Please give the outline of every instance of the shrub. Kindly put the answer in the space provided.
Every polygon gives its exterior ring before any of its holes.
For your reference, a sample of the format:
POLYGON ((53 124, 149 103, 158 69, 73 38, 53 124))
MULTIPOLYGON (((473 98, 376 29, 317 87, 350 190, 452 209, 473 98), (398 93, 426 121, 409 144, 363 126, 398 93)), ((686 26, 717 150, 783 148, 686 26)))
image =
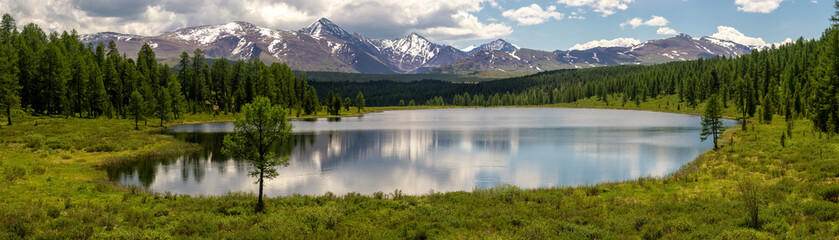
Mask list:
POLYGON ((93 146, 85 148, 84 151, 89 152, 112 152, 119 151, 119 147, 117 145, 113 144, 98 144, 93 146))
POLYGON ((46 206, 46 215, 52 218, 56 218, 60 216, 61 212, 61 210, 57 207, 51 205, 47 205, 49 206, 46 206))
POLYGON ((738 189, 740 193, 740 199, 741 199, 750 224, 752 228, 756 229, 760 229, 759 212, 760 208, 763 202, 762 195, 761 197, 762 188, 758 182, 758 181, 752 178, 747 177, 740 180, 738 184, 738 189))
POLYGON ((212 216, 208 214, 199 214, 194 214, 184 215, 180 217, 172 230, 173 234, 178 235, 194 236, 195 235, 203 235, 216 232, 218 231, 218 227, 213 220, 212 216))
POLYGON ((766 233, 750 229, 743 229, 739 229, 727 231, 722 234, 720 238, 722 240, 737 240, 741 239, 762 240, 769 240, 773 238, 766 233))
POLYGON ((149 223, 150 223, 154 215, 150 209, 133 207, 126 209, 123 215, 125 221, 136 226, 140 226, 140 227, 144 226, 149 223))
POLYGON ((803 203, 803 211, 806 215, 817 218, 823 221, 830 221, 839 218, 839 204, 834 203, 825 201, 814 200, 809 202, 803 203))
POLYGON ((46 166, 41 165, 37 165, 33 167, 32 168, 32 173, 37 175, 41 175, 45 174, 47 169, 46 166))
POLYGON ((46 137, 40 134, 31 134, 27 136, 26 136, 24 140, 26 148, 27 147, 36 150, 42 147, 46 141, 46 137))
POLYGON ((10 165, 5 168, 4 173, 4 178, 7 182, 14 183, 24 178, 26 174, 26 170, 22 167, 17 165, 10 165))
POLYGON ((58 218, 50 222, 48 229, 50 230, 42 233, 43 235, 39 236, 39 238, 46 239, 87 239, 91 237, 94 233, 94 229, 92 226, 83 224, 83 223, 78 221, 74 221, 65 217, 61 217, 63 218, 58 218))
POLYGON ((383 199, 385 198, 385 194, 383 192, 379 191, 378 191, 374 193, 373 192, 373 197, 376 199, 383 199))
POLYGON ((823 200, 832 202, 836 203, 839 202, 839 185, 830 185, 819 190, 816 194, 817 196, 823 200))

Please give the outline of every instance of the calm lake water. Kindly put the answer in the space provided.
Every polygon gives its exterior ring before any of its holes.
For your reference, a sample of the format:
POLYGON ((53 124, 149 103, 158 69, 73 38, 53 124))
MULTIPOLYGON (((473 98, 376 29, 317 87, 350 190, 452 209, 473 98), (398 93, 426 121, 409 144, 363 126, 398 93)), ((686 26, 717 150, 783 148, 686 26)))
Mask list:
MULTIPOLYGON (((266 195, 273 196, 354 192, 369 194, 379 191, 392 192, 396 189, 412 194, 485 188, 507 183, 526 188, 579 185, 632 179, 647 176, 663 176, 673 172, 713 146, 711 141, 700 142, 700 116, 637 111, 615 110, 537 108, 480 108, 476 109, 456 109, 391 111, 337 119, 294 120, 293 144, 275 147, 275 151, 290 155, 290 166, 279 169, 279 177, 266 182, 266 195)), ((256 192, 255 179, 247 176, 250 164, 223 155, 220 151, 223 135, 233 130, 233 123, 210 123, 172 127, 168 130, 177 138, 202 145, 203 151, 156 162, 144 162, 133 166, 108 170, 111 180, 125 184, 142 186, 153 191, 195 195, 221 195, 231 191, 256 192)), ((726 125, 737 124, 729 120, 726 125)))

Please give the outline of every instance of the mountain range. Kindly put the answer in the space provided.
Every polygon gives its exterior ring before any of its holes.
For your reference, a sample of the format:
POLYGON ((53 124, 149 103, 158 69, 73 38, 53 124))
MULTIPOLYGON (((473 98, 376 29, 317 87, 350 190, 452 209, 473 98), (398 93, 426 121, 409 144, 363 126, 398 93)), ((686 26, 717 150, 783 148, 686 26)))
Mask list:
POLYGON ((192 53, 196 48, 200 48, 208 58, 248 59, 258 58, 265 62, 284 62, 297 71, 339 72, 381 74, 400 73, 436 73, 481 76, 514 76, 558 69, 635 64, 653 64, 718 56, 734 57, 752 52, 751 47, 729 41, 708 37, 697 38, 682 34, 668 38, 648 41, 635 46, 625 47, 593 48, 584 50, 548 51, 522 48, 500 39, 478 46, 472 46, 463 50, 450 46, 433 42, 416 33, 395 39, 375 39, 366 37, 358 33, 350 33, 326 18, 321 18, 307 27, 295 31, 264 28, 245 22, 232 22, 220 25, 207 25, 180 29, 157 36, 144 36, 107 32, 84 35, 80 37, 83 42, 105 42, 114 41, 121 51, 130 55, 137 53, 143 44, 149 44, 155 51, 157 60, 174 63, 182 52, 192 53))

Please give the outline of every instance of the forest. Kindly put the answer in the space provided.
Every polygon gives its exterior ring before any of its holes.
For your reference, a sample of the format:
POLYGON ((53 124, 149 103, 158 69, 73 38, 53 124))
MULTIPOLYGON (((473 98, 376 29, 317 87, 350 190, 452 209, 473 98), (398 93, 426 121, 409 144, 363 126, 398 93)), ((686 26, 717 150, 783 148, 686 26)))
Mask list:
POLYGON ((161 119, 161 123, 173 117, 177 118, 186 113, 211 112, 216 114, 236 112, 242 105, 250 102, 257 96, 266 96, 274 103, 309 115, 321 108, 314 88, 308 85, 304 73, 302 78, 296 78, 290 67, 285 64, 273 63, 269 66, 257 59, 232 61, 222 58, 208 61, 200 49, 196 49, 191 56, 184 51, 176 68, 159 63, 152 47, 145 43, 135 58, 120 53, 115 43, 83 43, 76 32, 53 32, 48 35, 36 24, 26 24, 19 33, 15 21, 9 14, 4 14, 0 34, 0 105, 6 112, 8 124, 12 124, 11 109, 19 107, 29 114, 74 116, 82 118, 113 117, 144 119, 152 117, 161 119))

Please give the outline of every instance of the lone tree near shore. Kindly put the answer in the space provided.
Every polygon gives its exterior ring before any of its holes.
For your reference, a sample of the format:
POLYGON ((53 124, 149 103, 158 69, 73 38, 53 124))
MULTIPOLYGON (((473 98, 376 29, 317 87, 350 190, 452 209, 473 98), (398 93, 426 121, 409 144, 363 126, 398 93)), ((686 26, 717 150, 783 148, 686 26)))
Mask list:
POLYGON ((723 128, 721 118, 722 118, 721 114, 721 105, 716 94, 709 96, 707 101, 705 109, 704 116, 702 116, 702 131, 700 137, 701 141, 705 141, 710 135, 714 143, 714 150, 718 150, 718 137, 722 132, 723 128))
POLYGON ((241 111, 236 117, 234 125, 234 133, 224 136, 222 151, 231 157, 248 161, 256 168, 248 174, 258 179, 255 183, 259 186, 257 204, 255 208, 256 212, 262 212, 265 208, 263 200, 264 180, 278 177, 277 166, 288 166, 289 162, 288 156, 280 156, 269 150, 273 144, 283 144, 290 139, 292 126, 286 119, 286 112, 281 105, 272 106, 269 99, 264 97, 257 97, 253 103, 244 105, 241 111))

